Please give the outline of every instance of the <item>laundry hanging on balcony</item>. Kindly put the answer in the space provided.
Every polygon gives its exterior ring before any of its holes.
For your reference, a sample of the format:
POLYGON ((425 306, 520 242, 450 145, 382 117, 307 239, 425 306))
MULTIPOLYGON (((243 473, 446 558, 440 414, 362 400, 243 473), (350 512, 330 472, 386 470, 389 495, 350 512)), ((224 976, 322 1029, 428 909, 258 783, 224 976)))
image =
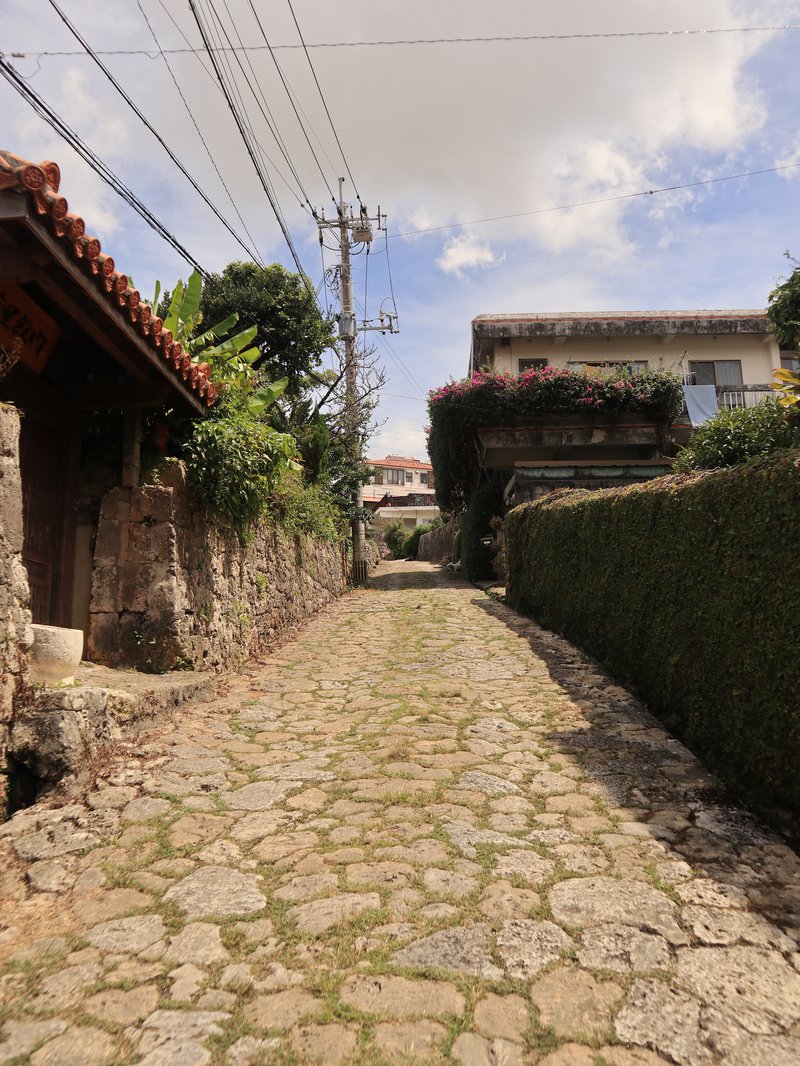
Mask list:
POLYGON ((690 423, 694 429, 713 417, 718 412, 718 404, 716 388, 713 384, 708 385, 683 385, 683 392, 690 423))

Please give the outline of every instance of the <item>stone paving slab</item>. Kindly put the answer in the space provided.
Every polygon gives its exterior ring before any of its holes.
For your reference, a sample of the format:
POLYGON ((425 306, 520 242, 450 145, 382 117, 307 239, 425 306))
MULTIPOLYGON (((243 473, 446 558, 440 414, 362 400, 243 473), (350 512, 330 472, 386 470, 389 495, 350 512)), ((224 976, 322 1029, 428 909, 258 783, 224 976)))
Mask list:
POLYGON ((79 801, 40 803, 0 828, 0 1064, 44 1066, 253 1066, 321 1064, 454 1066, 798 1066, 800 1058, 800 858, 751 816, 733 807, 712 776, 632 698, 573 647, 458 579, 427 564, 387 563, 370 584, 330 607, 273 656, 114 752, 92 790, 79 801))

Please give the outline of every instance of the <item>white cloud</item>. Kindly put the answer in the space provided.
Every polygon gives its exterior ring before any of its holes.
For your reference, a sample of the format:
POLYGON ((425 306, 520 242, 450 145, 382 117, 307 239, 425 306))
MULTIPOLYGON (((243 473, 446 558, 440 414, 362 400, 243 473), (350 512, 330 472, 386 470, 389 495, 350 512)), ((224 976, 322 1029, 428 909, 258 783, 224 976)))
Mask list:
MULTIPOLYGON (((496 216, 633 191, 663 177, 675 180, 694 167, 693 154, 718 163, 741 151, 765 125, 763 90, 746 65, 771 40, 768 34, 715 35, 311 50, 312 58, 362 196, 370 206, 388 209, 394 231, 496 216)), ((533 25, 530 0, 508 0, 490 13, 480 0, 460 0, 455 24, 451 4, 406 3, 400 13, 396 0, 305 0, 300 18, 308 42, 527 33, 560 34, 725 26, 775 20, 765 4, 738 0, 688 0, 612 0, 588 6, 584 0, 539 0, 533 25)), ((89 60, 65 60, 46 58, 34 83, 50 99, 64 101, 64 66, 79 64, 86 77, 83 100, 74 85, 65 100, 79 130, 107 155, 129 152, 127 174, 146 190, 159 189, 169 208, 192 201, 193 216, 175 216, 213 268, 236 252, 181 177, 89 60)), ((280 249, 280 238, 224 102, 196 56, 180 55, 170 60, 237 204, 263 250, 280 249)), ((580 246, 611 259, 630 253, 629 202, 494 223, 472 247, 507 243, 535 241, 547 253, 580 246)), ((105 61, 228 216, 234 213, 160 58, 112 56, 105 61)), ((315 205, 330 199, 267 52, 253 52, 250 58, 285 144, 315 205)), ((152 39, 138 11, 122 0, 112 0, 89 18, 80 0, 70 0, 66 10, 95 47, 152 48, 152 39)), ((312 143, 322 142, 333 164, 316 148, 333 188, 342 164, 302 50, 276 52, 303 110, 312 143)), ((14 0, 4 28, 14 49, 74 47, 76 43, 55 23, 43 42, 40 21, 23 0, 14 0)), ((264 0, 262 16, 273 44, 298 42, 287 6, 277 0, 264 0)), ((240 86, 258 139, 292 184, 292 179, 249 91, 250 73, 240 86)), ((460 244, 445 238, 441 258, 445 272, 491 265, 483 251, 473 263, 460 244)), ((248 2, 230 0, 241 38, 254 45, 262 41, 248 2)), ((281 179, 274 184, 295 235, 314 232, 308 217, 299 213, 281 179)), ((166 46, 184 43, 162 10, 147 5, 156 33, 166 46)), ((173 16, 194 42, 198 31, 184 4, 165 0, 173 16)))
MULTIPOLYGON (((14 152, 37 162, 47 159, 55 159, 61 171, 61 193, 66 196, 72 210, 84 218, 89 233, 100 235, 101 243, 120 229, 119 198, 85 162, 70 149, 54 131, 43 127, 41 122, 32 112, 22 111, 19 115, 14 152)), ((130 127, 120 110, 109 106, 108 98, 91 94, 87 71, 71 65, 61 76, 55 109, 104 160, 118 163, 126 158, 131 146, 130 127)), ((37 88, 41 95, 51 96, 37 88)))
POLYGON ((446 240, 442 253, 436 261, 436 266, 445 273, 452 273, 460 277, 466 270, 496 266, 503 261, 504 256, 496 254, 489 245, 481 241, 473 233, 464 233, 446 240))

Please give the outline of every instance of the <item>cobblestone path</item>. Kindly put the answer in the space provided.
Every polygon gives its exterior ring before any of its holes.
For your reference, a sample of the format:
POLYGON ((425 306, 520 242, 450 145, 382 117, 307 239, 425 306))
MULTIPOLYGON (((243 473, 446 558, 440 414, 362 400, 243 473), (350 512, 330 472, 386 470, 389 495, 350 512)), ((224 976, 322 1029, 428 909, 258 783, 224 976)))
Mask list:
POLYGON ((190 1066, 277 1063, 457 1063, 466 1066, 656 1066, 667 1061, 687 1066, 796 1066, 800 1061, 800 859, 746 815, 731 809, 704 768, 627 694, 567 644, 467 586, 425 564, 383 564, 372 588, 345 596, 254 672, 237 677, 218 699, 186 709, 110 755, 84 801, 31 807, 0 828, 0 959, 0 1062, 55 1066, 190 1066))

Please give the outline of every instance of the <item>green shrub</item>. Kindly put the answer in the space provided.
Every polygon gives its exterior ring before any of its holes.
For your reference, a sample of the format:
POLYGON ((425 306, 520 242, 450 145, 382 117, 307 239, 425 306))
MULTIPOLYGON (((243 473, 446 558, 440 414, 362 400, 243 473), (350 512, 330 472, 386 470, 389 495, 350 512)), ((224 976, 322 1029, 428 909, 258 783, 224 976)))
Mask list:
POLYGON ((508 516, 509 601, 602 659, 613 673, 632 684, 651 707, 738 794, 786 830, 800 814, 800 654, 800 568, 796 551, 800 538, 800 451, 711 473, 665 478, 632 488, 565 494, 514 509, 508 516))
POLYGON ((492 517, 503 513, 502 487, 498 484, 493 482, 482 486, 473 493, 465 511, 460 531, 460 558, 463 573, 470 581, 489 580, 495 576, 492 564, 492 550, 481 543, 482 538, 495 536, 489 522, 492 517))
POLYGON ((387 524, 384 529, 384 540, 394 559, 403 558, 404 547, 406 535, 402 520, 398 519, 387 524))
POLYGON ((289 535, 306 534, 319 539, 335 542, 343 540, 347 535, 347 519, 336 505, 327 489, 319 484, 307 484, 299 475, 286 472, 276 485, 269 499, 268 514, 276 525, 289 535))
POLYGON ((770 399, 752 408, 721 410, 712 418, 697 428, 688 444, 679 454, 675 463, 675 470, 681 472, 692 470, 728 467, 787 448, 800 446, 800 421, 770 399))
POLYGON ((427 525, 417 525, 404 540, 402 548, 402 557, 407 558, 416 559, 418 554, 419 542, 421 536, 431 530, 431 526, 427 525))
POLYGON ((198 501, 211 516, 236 529, 243 538, 268 509, 270 496, 282 473, 288 469, 297 446, 289 434, 280 433, 242 409, 221 409, 219 416, 193 422, 182 450, 187 466, 187 480, 198 501))

